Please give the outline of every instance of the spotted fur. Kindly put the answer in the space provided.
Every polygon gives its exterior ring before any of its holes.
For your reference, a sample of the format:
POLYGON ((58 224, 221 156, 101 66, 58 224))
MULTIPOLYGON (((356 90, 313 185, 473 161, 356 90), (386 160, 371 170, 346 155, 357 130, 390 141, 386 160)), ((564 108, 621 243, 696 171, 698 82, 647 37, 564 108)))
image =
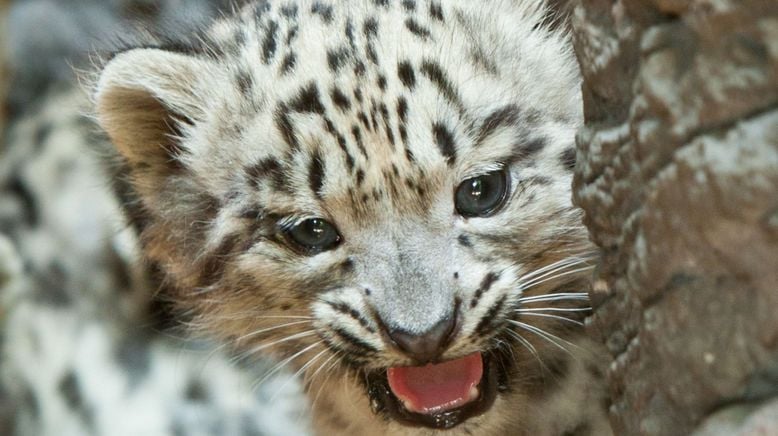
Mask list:
POLYGON ((585 338, 580 323, 587 302, 562 298, 572 292, 586 292, 586 260, 592 249, 570 196, 574 135, 582 118, 578 75, 567 37, 539 1, 341 1, 254 1, 199 34, 174 40, 161 38, 120 49, 105 63, 94 88, 96 116, 117 149, 117 184, 134 199, 124 207, 138 231, 146 258, 161 269, 171 297, 196 328, 210 333, 248 355, 270 354, 303 375, 312 405, 314 427, 322 434, 427 434, 429 430, 401 426, 370 401, 362 380, 389 367, 415 363, 386 339, 386 329, 422 334, 447 317, 459 317, 462 328, 441 358, 456 358, 478 351, 499 355, 506 375, 493 408, 451 430, 451 434, 562 434, 607 431, 598 372, 600 350, 585 338), (453 194, 461 181, 503 168, 510 174, 510 195, 505 205, 490 217, 466 218, 457 214, 453 194), (311 254, 290 243, 287 230, 310 218, 322 218, 336 226, 343 242, 333 249, 311 254), (543 312, 552 317, 533 317, 527 310, 552 292, 560 295, 547 304, 568 312, 543 312))

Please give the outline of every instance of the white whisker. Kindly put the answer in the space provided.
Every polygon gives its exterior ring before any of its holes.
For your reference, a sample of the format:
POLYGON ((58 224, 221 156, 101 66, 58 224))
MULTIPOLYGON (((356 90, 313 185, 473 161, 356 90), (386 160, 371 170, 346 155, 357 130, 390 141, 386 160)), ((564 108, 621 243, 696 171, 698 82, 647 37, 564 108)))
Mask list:
POLYGON ((554 275, 548 276, 544 275, 533 279, 527 282, 520 283, 520 289, 523 291, 527 289, 549 281, 558 279, 558 278, 590 270, 594 268, 593 266, 588 266, 586 267, 578 268, 573 270, 565 271, 554 275))
POLYGON ((246 354, 251 355, 270 347, 281 343, 317 334, 317 332, 315 329, 311 329, 285 337, 281 339, 254 347, 246 352, 246 354))
POLYGON ((308 320, 303 320, 299 321, 296 321, 273 326, 254 331, 239 337, 234 340, 235 344, 241 341, 261 334, 266 332, 275 330, 290 326, 308 323, 312 322, 308 320))
POLYGON ((251 389, 253 391, 257 389, 262 383, 275 374, 297 357, 301 355, 314 347, 319 345, 325 341, 320 340, 305 347, 301 350, 286 358, 277 364, 262 377, 256 382, 252 384, 251 389))
MULTIPOLYGON (((328 351, 326 347, 314 356, 299 369, 288 379, 282 383, 282 384, 276 391, 269 399, 268 402, 272 404, 275 398, 286 386, 290 381, 294 379, 298 379, 299 375, 319 359, 322 355, 328 351)), ((316 345, 324 341, 320 341, 313 345, 316 345)))
POLYGON ((516 310, 523 313, 532 312, 543 312, 547 311, 556 312, 582 312, 591 311, 593 307, 573 308, 568 308, 546 307, 541 308, 522 308, 516 310))
POLYGON ((552 274, 557 271, 572 267, 588 262, 588 259, 573 257, 569 257, 534 270, 525 274, 519 278, 520 281, 524 281, 529 279, 538 278, 548 274, 552 274))
POLYGON ((525 297, 518 298, 518 303, 543 302, 551 301, 568 300, 588 300, 589 298, 588 293, 584 292, 568 292, 564 293, 556 293, 525 297))
POLYGON ((540 337, 544 338, 552 344, 564 351, 568 353, 572 354, 568 349, 563 346, 560 342, 564 343, 573 347, 577 347, 576 345, 569 342, 543 330, 539 328, 523 322, 511 320, 509 320, 510 323, 530 332, 534 333, 540 337))
POLYGON ((584 325, 582 322, 565 317, 556 315, 537 313, 524 313, 520 311, 516 311, 519 313, 526 316, 532 316, 549 318, 561 320, 572 323, 582 326, 584 325))

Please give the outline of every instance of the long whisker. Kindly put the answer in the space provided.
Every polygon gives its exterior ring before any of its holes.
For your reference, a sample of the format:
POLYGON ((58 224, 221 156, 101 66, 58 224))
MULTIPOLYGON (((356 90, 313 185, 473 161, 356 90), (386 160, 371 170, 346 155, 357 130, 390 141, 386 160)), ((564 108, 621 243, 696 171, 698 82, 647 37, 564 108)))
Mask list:
POLYGON ((569 257, 549 264, 531 271, 519 277, 519 280, 527 280, 540 275, 543 274, 581 264, 587 260, 576 257, 569 257))
MULTIPOLYGON (((340 360, 336 359, 327 366, 324 373, 325 377, 314 398, 311 404, 311 411, 312 415, 316 406, 318 399, 327 383, 334 372, 333 370, 340 360)), ((328 362, 339 355, 342 351, 337 350, 328 360, 324 362, 316 372, 317 372, 327 365, 328 362)))
POLYGON ((235 343, 239 343, 243 340, 271 331, 291 326, 296 325, 307 323, 311 323, 311 320, 302 320, 300 321, 296 321, 282 324, 269 327, 254 331, 239 337, 234 340, 235 343))
POLYGON ((577 268, 573 270, 565 271, 549 276, 541 276, 527 282, 520 283, 520 288, 522 291, 537 285, 566 276, 590 270, 594 268, 593 266, 586 266, 588 267, 577 268))
POLYGON ((522 308, 517 310, 523 313, 532 312, 544 312, 548 311, 553 312, 582 312, 591 311, 593 307, 573 308, 562 308, 552 307, 536 308, 522 308))
POLYGON ((540 295, 534 296, 522 297, 518 299, 518 303, 543 302, 565 300, 589 300, 589 295, 585 292, 568 292, 564 293, 557 293, 540 295))
POLYGON ((325 341, 321 340, 305 347, 299 351, 288 357, 283 360, 277 364, 262 377, 256 382, 252 384, 251 388, 252 392, 256 390, 262 383, 275 374, 297 357, 301 355, 314 347, 319 345, 325 341))
POLYGON ((534 333, 540 337, 545 339, 552 344, 564 351, 572 355, 573 354, 560 343, 564 343, 572 347, 578 348, 576 345, 569 342, 543 330, 539 328, 523 322, 512 320, 508 320, 510 323, 530 332, 534 333))
POLYGON ((518 333, 511 329, 506 329, 507 332, 523 346, 529 350, 532 355, 536 358, 541 366, 545 366, 542 361, 535 347, 525 338, 518 333))
POLYGON ((580 326, 584 325, 582 322, 565 317, 550 314, 534 313, 524 313, 520 310, 517 312, 523 315, 528 316, 551 318, 573 323, 580 326))
MULTIPOLYGON (((281 385, 271 397, 270 397, 268 402, 272 404, 276 397, 286 386, 291 380, 297 380, 299 375, 319 359, 322 355, 328 351, 327 348, 325 348, 314 356, 299 369, 289 378, 281 384, 281 385)), ((320 341, 316 344, 323 342, 324 341, 320 341)))
POLYGON ((258 352, 278 344, 289 341, 317 334, 317 332, 315 329, 311 329, 288 336, 272 342, 263 344, 259 346, 254 347, 245 353, 247 354, 254 354, 258 352))
POLYGON ((588 259, 574 257, 570 258, 566 258, 534 270, 523 275, 519 279, 519 281, 523 281, 535 278, 539 278, 548 274, 552 274, 557 271, 567 268, 579 265, 588 261, 588 259))

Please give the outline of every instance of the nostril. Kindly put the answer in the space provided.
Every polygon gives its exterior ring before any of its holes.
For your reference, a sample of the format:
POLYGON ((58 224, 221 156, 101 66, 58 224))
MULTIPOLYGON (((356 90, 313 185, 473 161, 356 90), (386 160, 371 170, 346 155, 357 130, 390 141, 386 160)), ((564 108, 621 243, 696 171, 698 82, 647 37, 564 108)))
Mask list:
POLYGON ((430 329, 425 332, 417 333, 408 332, 400 329, 389 329, 387 333, 391 339, 397 346, 403 352, 421 363, 427 363, 436 360, 445 350, 455 335, 457 323, 456 318, 456 314, 442 319, 430 329))

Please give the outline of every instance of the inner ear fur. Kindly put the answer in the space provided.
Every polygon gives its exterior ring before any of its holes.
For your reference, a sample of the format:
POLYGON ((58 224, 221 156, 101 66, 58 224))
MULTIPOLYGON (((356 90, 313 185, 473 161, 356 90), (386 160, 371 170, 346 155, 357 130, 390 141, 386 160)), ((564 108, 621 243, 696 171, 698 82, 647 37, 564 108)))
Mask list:
POLYGON ((157 170, 178 166, 180 156, 186 154, 186 149, 179 144, 180 127, 192 123, 203 116, 204 98, 198 91, 203 88, 199 86, 207 70, 206 61, 189 56, 157 49, 135 49, 118 55, 107 64, 100 75, 95 94, 95 106, 99 123, 106 132, 119 153, 134 167, 150 167, 157 170))
POLYGON ((178 166, 178 157, 185 153, 178 142, 180 134, 179 123, 183 122, 192 123, 189 119, 172 111, 153 95, 144 90, 116 87, 106 93, 98 103, 99 121, 108 134, 117 151, 133 166, 173 167, 178 166))

